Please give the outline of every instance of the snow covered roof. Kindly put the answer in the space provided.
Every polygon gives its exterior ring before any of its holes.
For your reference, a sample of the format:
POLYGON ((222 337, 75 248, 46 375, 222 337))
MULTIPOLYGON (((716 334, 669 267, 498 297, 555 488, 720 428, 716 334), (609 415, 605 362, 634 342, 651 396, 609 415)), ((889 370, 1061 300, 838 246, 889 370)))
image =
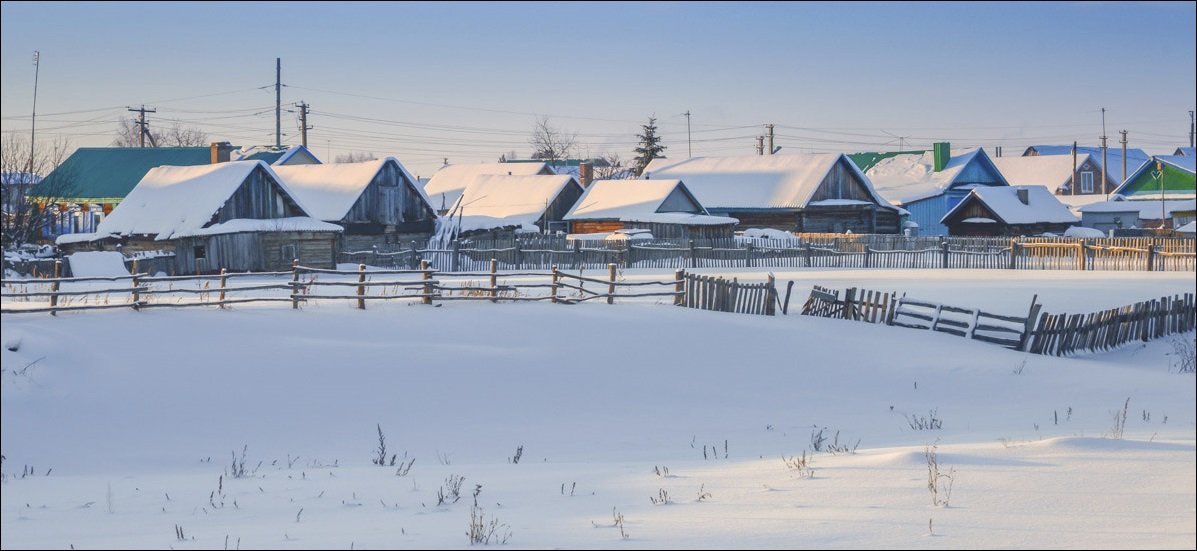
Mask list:
POLYGON ((1180 227, 1176 229, 1177 232, 1186 233, 1197 233, 1197 221, 1193 221, 1180 227))
POLYGON ((708 215, 699 202, 695 201, 702 213, 680 212, 662 212, 666 201, 676 190, 693 198, 686 185, 679 180, 651 180, 601 180, 593 182, 566 215, 564 220, 582 220, 611 219, 630 222, 668 223, 690 225, 718 225, 739 223, 735 218, 708 215))
POLYGON ((505 175, 480 175, 473 178, 451 210, 455 222, 460 219, 460 231, 476 231, 511 226, 533 226, 544 214, 547 208, 568 185, 579 186, 570 175, 505 175))
MULTIPOLYGON (((1026 185, 1040 185, 1045 186, 1052 190, 1056 190, 1067 184, 1073 176, 1073 162, 1071 156, 1052 155, 1045 156, 1001 157, 991 159, 1011 186, 1026 185)), ((1089 158, 1089 154, 1079 154, 1075 165, 1080 168, 1089 158)))
MULTIPOLYGON (((1140 199, 1160 199, 1160 193, 1154 189, 1150 192, 1135 184, 1144 172, 1155 170, 1155 162, 1149 162, 1143 164, 1128 177, 1113 193, 1121 195, 1132 195, 1140 199)), ((1159 161, 1169 167, 1192 177, 1197 174, 1197 157, 1170 155, 1153 156, 1153 160, 1159 161)), ((1171 179, 1165 178, 1168 189, 1164 191, 1164 196, 1178 196, 1183 199, 1197 194, 1197 189, 1184 186, 1183 180, 1178 182, 1175 178, 1171 179)))
POLYGON ((520 175, 553 174, 552 170, 543 162, 536 163, 486 163, 449 165, 442 168, 433 175, 424 186, 423 190, 434 210, 451 208, 457 201, 464 189, 475 177, 483 175, 520 175))
POLYGON ((274 166, 286 165, 296 159, 297 155, 301 157, 306 156, 317 164, 322 162, 308 149, 303 144, 279 149, 272 146, 252 146, 244 147, 234 150, 230 154, 230 160, 234 161, 243 160, 261 160, 274 166))
POLYGON ((974 200, 979 200, 1005 224, 1062 223, 1076 223, 1080 220, 1044 186, 1033 185, 1031 186, 980 186, 972 189, 968 196, 945 214, 941 220, 943 224, 965 205, 974 200), (1019 190, 1025 190, 1028 201, 1024 204, 1019 198, 1019 190))
MULTIPOLYGON (((291 192, 300 199, 312 217, 327 221, 337 221, 344 218, 365 190, 387 163, 394 163, 402 169, 402 165, 393 157, 354 163, 339 163, 277 166, 271 167, 291 192)), ((409 181, 415 181, 403 170, 409 181)))
MULTIPOLYGON (((1032 145, 1024 152, 1024 156, 1033 151, 1042 156, 1072 156, 1072 145, 1032 145)), ((1151 156, 1141 149, 1131 148, 1127 150, 1127 174, 1133 173, 1144 163, 1148 162, 1151 156)), ((1121 148, 1107 148, 1106 157, 1108 161, 1107 172, 1112 175, 1116 169, 1121 170, 1122 157, 1121 148)), ((1100 167, 1103 159, 1101 147, 1079 146, 1077 150, 1078 155, 1089 154, 1096 164, 1100 167)))
POLYGON ((306 231, 311 232, 340 232, 344 229, 339 225, 328 223, 309 217, 290 217, 286 218, 264 219, 236 219, 206 227, 174 233, 173 238, 245 232, 279 231, 284 232, 306 231))
POLYGON ((642 179, 681 179, 706 208, 728 209, 743 208, 806 208, 810 200, 830 171, 840 159, 854 172, 879 204, 889 207, 889 203, 874 191, 867 177, 843 154, 817 154, 753 155, 722 157, 699 157, 679 160, 671 159, 654 159, 644 170, 642 179))
POLYGON ((956 179, 970 163, 979 157, 989 158, 981 148, 952 151, 950 158, 942 171, 933 171, 934 155, 932 151, 915 154, 901 154, 881 160, 866 173, 877 192, 892 203, 901 205, 941 194, 955 185, 956 179))
POLYGON ((1115 200, 1092 203, 1082 207, 1078 210, 1083 213, 1117 213, 1138 212, 1139 218, 1159 220, 1162 207, 1169 217, 1175 212, 1194 211, 1197 207, 1197 199, 1182 199, 1180 200, 1164 200, 1162 206, 1160 200, 1115 200))
MULTIPOLYGON (((294 199, 268 165, 261 161, 234 161, 223 163, 188 166, 161 166, 150 170, 124 199, 96 228, 96 234, 143 235, 154 235, 161 240, 183 235, 193 235, 211 221, 214 215, 251 174, 260 167, 279 183, 281 191, 294 199)), ((296 204, 303 208, 302 202, 296 200, 296 204)))

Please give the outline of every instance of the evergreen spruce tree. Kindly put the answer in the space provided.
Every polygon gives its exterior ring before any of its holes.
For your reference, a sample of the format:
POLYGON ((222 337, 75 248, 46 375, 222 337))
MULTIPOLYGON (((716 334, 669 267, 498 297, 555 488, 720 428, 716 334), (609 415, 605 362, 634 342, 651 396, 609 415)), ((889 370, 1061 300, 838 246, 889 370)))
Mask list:
POLYGON ((634 165, 636 176, 639 177, 647 166, 653 159, 660 158, 664 158, 663 152, 667 147, 660 144, 660 138, 657 134, 657 127, 655 123, 655 117, 649 117, 648 124, 642 126, 643 132, 637 136, 639 140, 639 145, 633 150, 636 154, 634 161, 634 165))

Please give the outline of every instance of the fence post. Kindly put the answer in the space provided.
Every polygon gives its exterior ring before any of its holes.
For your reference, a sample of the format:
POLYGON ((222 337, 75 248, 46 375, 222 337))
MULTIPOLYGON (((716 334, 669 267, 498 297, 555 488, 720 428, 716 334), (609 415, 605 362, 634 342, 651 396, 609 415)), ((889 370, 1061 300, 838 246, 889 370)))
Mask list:
POLYGON ((552 265, 551 270, 552 273, 551 278, 551 303, 558 303, 558 284, 559 278, 557 265, 552 265))
POLYGON ((864 243, 864 268, 871 268, 871 255, 872 249, 868 245, 868 243, 864 243))
POLYGON ((609 286, 607 300, 607 304, 613 304, 613 300, 615 292, 616 264, 612 263, 608 263, 609 279, 609 286))
POLYGON ((775 287, 775 276, 771 272, 767 277, 766 303, 765 308, 765 315, 772 316, 776 315, 776 309, 777 295, 775 287))
POLYGON ((373 254, 372 257, 372 265, 377 266, 381 266, 379 261, 378 244, 371 245, 373 254))
POLYGON ((1024 330, 1020 340, 1018 351, 1027 351, 1035 325, 1037 317, 1041 309, 1042 305, 1037 302, 1037 294, 1033 296, 1031 307, 1024 323, 1024 330))
POLYGON ((1147 246, 1147 253, 1146 270, 1150 272, 1150 271, 1154 271, 1155 246, 1153 242, 1147 246))
POLYGON ((227 274, 227 269, 222 267, 220 274, 219 309, 225 309, 224 302, 226 298, 227 274))
POLYGON ((298 297, 299 277, 299 272, 298 267, 299 263, 298 259, 293 259, 292 266, 291 295, 293 309, 298 309, 298 305, 299 301, 298 297))
POLYGON ((855 318, 853 311, 853 304, 857 288, 848 288, 845 292, 843 309, 842 310, 842 319, 849 320, 854 320, 855 318))
POLYGON ((493 257, 490 261, 490 287, 491 301, 492 303, 497 302, 497 260, 493 257))
POLYGON ((460 244, 459 240, 454 239, 451 247, 450 272, 459 272, 460 261, 459 258, 460 244))
POLYGON ((58 298, 57 294, 60 288, 60 283, 58 280, 61 276, 61 260, 55 260, 54 264, 53 275, 54 280, 52 283, 51 288, 50 305, 52 309, 50 312, 52 316, 56 316, 56 313, 53 309, 57 307, 58 302, 58 298))
POLYGON ((746 267, 753 268, 754 244, 750 241, 747 246, 746 257, 746 267))
POLYGON ((134 258, 132 262, 132 304, 133 310, 139 310, 140 297, 139 286, 139 259, 134 258))
POLYGON ((415 240, 411 240, 411 258, 409 262, 409 269, 416 269, 418 266, 418 260, 417 243, 415 240))
POLYGON ((693 239, 689 239, 688 242, 688 248, 690 260, 690 268, 696 268, 695 247, 693 239))
POLYGON ((429 262, 425 259, 420 259, 420 268, 422 275, 423 284, 422 291, 423 295, 422 300, 422 304, 432 304, 432 293, 431 274, 429 268, 429 262))
POLYGON ((675 276, 674 299, 673 303, 676 307, 684 304, 684 282, 685 272, 681 269, 675 270, 675 276))
POLYGON ((947 269, 949 266, 949 246, 945 239, 941 241, 942 257, 942 268, 947 269))
POLYGON ((574 269, 581 271, 582 267, 582 261, 581 240, 574 240, 573 245, 574 269))
POLYGON ((805 258, 805 267, 811 267, 812 259, 812 247, 810 243, 806 242, 805 244, 804 242, 805 248, 804 254, 805 258))
POLYGON ((1012 238, 1010 244, 1010 256, 1009 269, 1016 269, 1016 260, 1018 256, 1019 248, 1020 246, 1017 241, 1017 238, 1012 238))
POLYGON ((357 286, 356 293, 358 297, 357 302, 358 309, 365 309, 365 302, 364 298, 365 290, 364 284, 366 275, 365 269, 366 265, 363 263, 359 263, 359 274, 358 281, 359 285, 357 286))
POLYGON ((522 269, 522 260, 521 239, 515 239, 515 248, 514 252, 515 264, 515 269, 518 270, 522 269))
POLYGON ((1077 269, 1082 271, 1086 269, 1086 249, 1084 241, 1077 243, 1077 269))

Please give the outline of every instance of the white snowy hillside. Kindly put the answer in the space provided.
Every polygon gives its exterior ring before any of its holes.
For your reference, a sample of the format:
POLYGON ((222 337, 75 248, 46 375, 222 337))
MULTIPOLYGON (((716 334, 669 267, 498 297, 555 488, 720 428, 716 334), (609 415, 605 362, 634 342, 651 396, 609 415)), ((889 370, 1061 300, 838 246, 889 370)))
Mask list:
MULTIPOLYGON (((313 301, 294 311, 288 304, 5 315, 0 356, 0 444, 4 457, 0 490, 0 547, 13 548, 333 549, 452 548, 505 543, 507 548, 759 548, 792 549, 1195 548, 1197 542, 1197 391, 1193 375, 1177 372, 1193 355, 1193 332, 1096 354, 1062 358, 1034 355, 941 333, 797 314, 813 285, 868 288, 1009 315, 1025 315, 1034 295, 1048 312, 1084 313, 1172 294, 1197 292, 1192 273, 998 270, 792 270, 775 272, 780 286, 795 281, 789 314, 770 317, 686 309, 657 298, 567 305, 542 302, 373 302, 360 311, 349 301, 313 301)), ((760 268, 696 270, 754 283, 767 277, 760 268)), ((618 275, 628 281, 672 279, 673 270, 626 269, 618 275)))

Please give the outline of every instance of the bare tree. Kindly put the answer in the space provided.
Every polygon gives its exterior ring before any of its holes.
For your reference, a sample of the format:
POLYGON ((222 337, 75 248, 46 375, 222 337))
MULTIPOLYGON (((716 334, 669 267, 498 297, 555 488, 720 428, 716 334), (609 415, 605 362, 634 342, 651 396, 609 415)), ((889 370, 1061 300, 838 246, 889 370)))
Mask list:
POLYGON ((369 161, 378 159, 373 152, 365 153, 367 152, 352 152, 345 154, 336 156, 333 163, 353 163, 369 161))
POLYGON ((31 151, 30 142, 11 132, 5 136, 0 144, 0 172, 3 178, 3 206, 0 224, 0 241, 6 250, 35 240, 43 228, 53 221, 46 211, 74 194, 78 181, 77 176, 58 169, 72 148, 68 140, 61 138, 39 143, 35 151, 31 151), (54 177, 46 177, 52 172, 54 177))
MULTIPOLYGON (((198 127, 184 127, 177 121, 171 125, 155 131, 147 121, 147 144, 157 147, 205 146, 209 144, 209 135, 198 127)), ((141 143, 140 136, 140 129, 135 119, 131 118, 122 118, 119 122, 112 145, 116 147, 139 147, 141 143)))
POLYGON ((542 117, 535 123, 529 143, 533 146, 534 150, 531 159, 543 160, 553 164, 558 161, 568 159, 573 152, 577 136, 577 132, 571 133, 559 129, 551 125, 548 117, 542 117))
POLYGON ((617 153, 603 155, 597 158, 594 167, 594 176, 595 180, 631 179, 635 177, 633 168, 622 165, 623 161, 617 153))

